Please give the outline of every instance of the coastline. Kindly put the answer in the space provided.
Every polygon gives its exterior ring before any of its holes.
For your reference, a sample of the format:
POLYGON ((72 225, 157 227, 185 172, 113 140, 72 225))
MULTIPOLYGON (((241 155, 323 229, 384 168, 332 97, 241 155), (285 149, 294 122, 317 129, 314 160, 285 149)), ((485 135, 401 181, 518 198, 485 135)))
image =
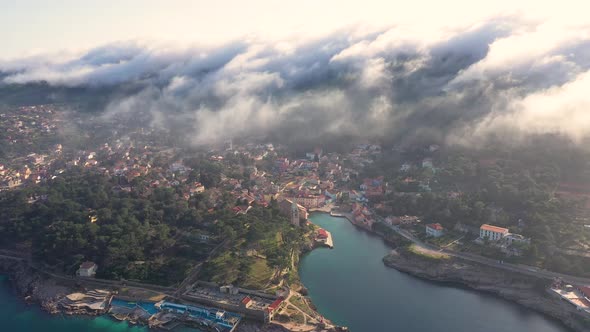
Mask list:
MULTIPOLYGON (((561 322, 572 330, 577 332, 588 331, 590 327, 590 319, 586 319, 576 310, 568 304, 550 296, 546 290, 546 281, 529 276, 497 269, 453 258, 440 260, 426 258, 405 252, 403 248, 399 248, 383 258, 383 262, 386 266, 419 278, 439 283, 465 287, 478 291, 494 294, 501 298, 538 312, 561 322)), ((23 298, 27 304, 37 304, 46 312, 53 314, 63 313, 68 314, 58 309, 56 305, 59 299, 72 292, 81 286, 43 275, 33 269, 25 262, 19 262, 0 258, 0 273, 7 274, 19 297, 23 298)), ((265 324, 249 321, 244 321, 234 331, 239 332, 285 332, 295 331, 279 324, 265 324)), ((378 236, 392 248, 397 244, 392 241, 384 238, 382 234, 358 225, 344 215, 338 216, 325 211, 316 211, 313 213, 328 213, 335 217, 345 218, 359 229, 378 236)), ((87 311, 70 313, 72 315, 94 317, 103 315, 113 319, 107 312, 87 311)), ((308 250, 302 250, 301 254, 312 251, 315 247, 308 250)), ((129 322, 130 327, 135 323, 129 322)))
POLYGON ((509 272, 455 258, 445 259, 433 259, 411 254, 398 247, 399 243, 371 229, 368 229, 357 224, 345 213, 335 213, 324 211, 315 211, 315 213, 327 213, 334 217, 345 218, 359 230, 378 236, 392 248, 392 253, 382 258, 384 265, 388 267, 424 280, 451 285, 465 287, 473 290, 492 294, 508 301, 543 314, 562 323, 573 331, 578 332, 584 332, 590 330, 590 318, 577 311, 573 306, 554 297, 547 291, 548 283, 544 280, 514 272, 509 272))
MULTIPOLYGON (((15 296, 22 300, 28 305, 38 306, 42 311, 52 315, 60 315, 86 317, 90 318, 97 317, 104 317, 114 321, 126 321, 130 326, 137 325, 150 327, 141 320, 133 317, 124 317, 110 312, 108 306, 101 310, 91 310, 86 308, 68 309, 60 306, 60 302, 70 294, 87 291, 83 285, 73 280, 67 280, 42 273, 31 267, 27 261, 14 260, 0 257, 0 274, 6 275, 11 286, 15 291, 15 296)), ((277 322, 265 323, 244 319, 236 327, 234 332, 280 332, 303 331, 297 326, 292 327, 287 324, 277 322)), ((305 331, 347 331, 346 327, 334 326, 327 318, 323 321, 329 326, 322 327, 318 326, 312 327, 305 331)), ((120 289, 105 286, 116 298, 125 299, 126 296, 119 294, 120 289)), ((308 297, 304 295, 306 290, 302 284, 303 290, 300 294, 310 302, 311 308, 315 312, 315 308, 308 297)), ((311 251, 320 246, 315 246, 308 248, 302 248, 300 255, 311 251)), ((134 297, 127 299, 134 301, 151 301, 140 297, 134 297)), ((161 330, 157 328, 149 330, 161 330)), ((92 284, 91 280, 87 281, 92 284)))
POLYGON ((394 250, 382 260, 386 266, 419 278, 439 283, 458 285, 474 290, 493 294, 499 297, 545 315, 559 321, 574 331, 579 332, 587 331, 590 327, 590 319, 582 314, 572 306, 550 295, 547 289, 548 285, 547 281, 526 275, 502 270, 454 258, 440 259, 424 258, 414 254, 410 254, 402 250, 394 250))
MULTIPOLYGON (((15 291, 15 295, 20 301, 21 299, 28 305, 38 306, 42 311, 51 315, 60 315, 86 317, 90 318, 99 317, 105 317, 114 321, 126 321, 129 326, 138 325, 150 327, 134 319, 121 319, 109 313, 108 310, 87 310, 83 308, 73 311, 68 311, 58 307, 58 303, 69 294, 74 293, 82 287, 73 283, 69 284, 63 280, 59 280, 50 276, 45 276, 31 268, 26 262, 22 262, 6 259, 0 257, 0 273, 7 276, 11 286, 15 291)), ((258 322, 248 320, 244 320, 236 327, 235 332, 290 332, 290 330, 279 324, 265 324, 258 322)), ((158 331, 161 329, 149 329, 158 331)))

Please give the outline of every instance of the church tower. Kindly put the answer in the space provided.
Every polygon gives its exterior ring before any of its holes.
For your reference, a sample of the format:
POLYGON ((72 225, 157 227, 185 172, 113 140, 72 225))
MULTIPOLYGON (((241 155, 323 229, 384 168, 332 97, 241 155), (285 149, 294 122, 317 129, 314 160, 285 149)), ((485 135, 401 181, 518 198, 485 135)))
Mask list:
POLYGON ((299 208, 296 202, 293 200, 291 208, 291 223, 294 225, 298 226, 300 225, 300 221, 299 208))

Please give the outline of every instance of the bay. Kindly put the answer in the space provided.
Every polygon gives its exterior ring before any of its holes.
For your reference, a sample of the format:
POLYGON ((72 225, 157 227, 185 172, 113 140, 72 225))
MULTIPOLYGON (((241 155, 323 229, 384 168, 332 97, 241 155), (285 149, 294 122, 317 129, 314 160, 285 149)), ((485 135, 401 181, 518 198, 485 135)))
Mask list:
POLYGON ((311 299, 322 315, 339 325, 348 326, 352 332, 404 331, 419 332, 438 332, 442 331, 465 332, 570 332, 565 326, 538 313, 492 295, 452 286, 422 280, 387 267, 382 262, 382 258, 391 250, 380 238, 359 229, 343 218, 332 217, 328 214, 316 213, 310 216, 312 222, 331 232, 334 242, 334 249, 319 248, 302 257, 299 270, 302 282, 308 288, 311 299))

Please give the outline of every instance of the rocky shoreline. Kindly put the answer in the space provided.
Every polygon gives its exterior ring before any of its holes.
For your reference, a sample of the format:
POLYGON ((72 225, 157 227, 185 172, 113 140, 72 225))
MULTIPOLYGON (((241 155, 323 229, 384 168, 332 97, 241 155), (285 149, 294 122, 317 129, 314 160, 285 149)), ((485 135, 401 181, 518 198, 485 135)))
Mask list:
POLYGON ((57 305, 58 301, 73 291, 72 285, 68 285, 60 284, 52 278, 47 278, 32 269, 25 262, 18 262, 11 260, 0 260, 0 273, 8 275, 10 281, 19 296, 20 296, 29 304, 38 304, 46 312, 54 314, 59 313, 83 315, 90 315, 94 316, 101 313, 91 311, 87 311, 82 309, 78 312, 72 313, 60 311, 57 305))
POLYGON ((411 275, 428 280, 465 286, 472 289, 491 293, 551 317, 560 321, 568 327, 577 332, 590 331, 590 318, 579 312, 571 305, 551 296, 547 291, 548 281, 512 272, 496 269, 486 266, 453 258, 447 259, 434 259, 422 257, 408 252, 398 248, 382 259, 385 265, 411 275))
MULTIPOLYGON (((447 259, 435 259, 427 258, 408 252, 402 248, 398 248, 382 259, 385 265, 411 275, 428 280, 465 286, 475 290, 489 292, 558 320, 576 332, 590 331, 590 319, 568 304, 550 295, 547 291, 548 282, 544 280, 453 258, 447 259)), ((75 290, 78 286, 44 276, 31 268, 27 263, 12 260, 0 259, 0 273, 8 275, 12 285, 20 296, 29 304, 37 304, 45 311, 53 314, 62 313, 76 315, 96 316, 106 313, 82 310, 74 312, 64 312, 58 308, 58 301, 75 290)), ((257 322, 245 321, 239 325, 236 331, 241 332, 288 332, 291 330, 276 324, 261 324, 257 322)))
MULTIPOLYGON (((106 311, 86 310, 83 308, 65 311, 59 305, 60 301, 69 294, 74 292, 82 286, 71 284, 51 277, 45 276, 31 268, 27 263, 18 261, 0 258, 0 273, 8 276, 12 286, 19 297, 23 298, 26 303, 32 305, 39 305, 46 312, 53 314, 80 315, 81 316, 96 316, 108 314, 106 311)), ((290 332, 291 330, 279 324, 263 324, 255 321, 245 320, 238 325, 236 332, 290 332)))

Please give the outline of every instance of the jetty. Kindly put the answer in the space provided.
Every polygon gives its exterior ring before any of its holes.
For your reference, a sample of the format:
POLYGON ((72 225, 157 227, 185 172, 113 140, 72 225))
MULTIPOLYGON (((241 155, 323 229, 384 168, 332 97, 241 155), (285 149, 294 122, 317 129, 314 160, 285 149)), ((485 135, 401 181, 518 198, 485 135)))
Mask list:
POLYGON ((328 236, 325 243, 327 247, 331 248, 332 250, 334 246, 333 244, 333 241, 332 236, 330 232, 326 231, 326 232, 328 236))

